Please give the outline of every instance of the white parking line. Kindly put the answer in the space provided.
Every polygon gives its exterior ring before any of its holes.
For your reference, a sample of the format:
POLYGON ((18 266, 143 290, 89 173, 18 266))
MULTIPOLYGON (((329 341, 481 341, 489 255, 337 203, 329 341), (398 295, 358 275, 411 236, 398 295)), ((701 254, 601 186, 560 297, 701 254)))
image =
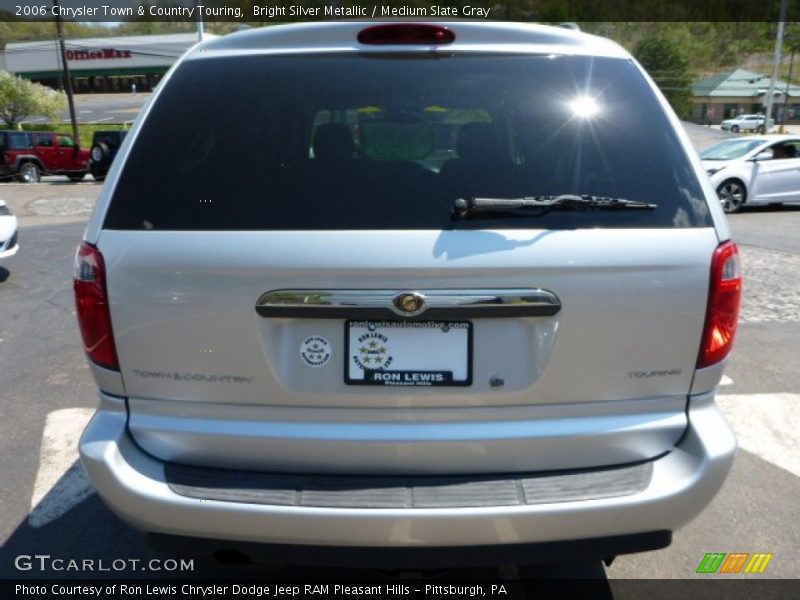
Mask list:
POLYGON ((800 410, 800 394, 784 393, 771 394, 721 395, 715 397, 736 434, 741 448, 800 477, 800 410))
POLYGON ((100 123, 106 121, 111 121, 112 119, 112 117, 105 117, 107 118, 103 118, 88 122, 91 124, 98 123, 100 123))
POLYGON ((719 384, 721 386, 728 386, 733 384, 734 382, 731 378, 726 375, 723 375, 719 384))
POLYGON ((32 527, 40 527, 60 517, 87 497, 93 493, 93 489, 79 460, 77 451, 79 438, 95 410, 90 408, 71 408, 50 412, 46 419, 40 450, 39 467, 35 481, 28 521, 32 527))

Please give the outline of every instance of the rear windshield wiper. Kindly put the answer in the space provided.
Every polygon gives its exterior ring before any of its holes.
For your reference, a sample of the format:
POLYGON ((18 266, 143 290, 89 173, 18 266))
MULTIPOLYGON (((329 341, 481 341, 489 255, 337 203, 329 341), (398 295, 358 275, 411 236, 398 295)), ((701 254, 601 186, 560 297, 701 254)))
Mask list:
POLYGON ((556 209, 568 210, 573 209, 593 209, 608 210, 631 209, 657 209, 657 204, 611 197, 606 197, 590 195, 577 195, 565 194, 556 196, 535 196, 516 198, 485 198, 481 197, 461 198, 456 199, 453 206, 452 213, 454 219, 464 219, 473 214, 480 213, 499 213, 504 215, 539 216, 556 209), (530 210, 539 211, 531 214, 530 210))

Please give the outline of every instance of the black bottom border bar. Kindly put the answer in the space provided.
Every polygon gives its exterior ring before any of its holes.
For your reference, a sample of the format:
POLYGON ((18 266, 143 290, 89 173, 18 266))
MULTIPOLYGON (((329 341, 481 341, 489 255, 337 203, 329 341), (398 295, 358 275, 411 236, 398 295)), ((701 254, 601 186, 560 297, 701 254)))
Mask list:
POLYGON ((286 598, 309 599, 354 597, 359 598, 450 600, 456 598, 522 599, 539 600, 580 598, 591 600, 794 600, 800 596, 800 580, 706 580, 655 579, 643 580, 608 580, 603 578, 582 580, 543 580, 504 578, 437 578, 419 579, 378 577, 367 579, 317 579, 298 577, 287 578, 273 577, 267 579, 235 579, 133 580, 0 580, 0 598, 99 598, 106 599, 129 598, 180 598, 241 599, 286 598))

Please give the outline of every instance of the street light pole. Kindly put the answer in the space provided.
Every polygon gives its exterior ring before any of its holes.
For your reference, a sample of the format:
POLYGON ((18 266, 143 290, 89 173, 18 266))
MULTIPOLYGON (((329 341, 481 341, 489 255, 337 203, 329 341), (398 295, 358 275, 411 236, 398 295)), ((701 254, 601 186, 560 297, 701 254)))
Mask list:
POLYGON ((63 26, 60 14, 59 0, 53 0, 53 4, 56 12, 56 24, 58 36, 63 73, 64 83, 67 96, 74 140, 76 149, 80 146, 79 136, 74 102, 72 81, 66 54, 63 26))
POLYGON ((199 7, 200 3, 199 0, 196 3, 197 10, 198 12, 196 28, 197 32, 198 42, 202 42, 204 39, 204 24, 202 15, 199 7))
POLYGON ((771 116, 774 100, 775 85, 779 72, 783 39, 784 28, 785 24, 787 8, 787 0, 781 0, 779 21, 775 47, 775 61, 773 73, 770 83, 768 94, 765 105, 765 119, 764 130, 766 134, 769 130, 769 121, 771 116))

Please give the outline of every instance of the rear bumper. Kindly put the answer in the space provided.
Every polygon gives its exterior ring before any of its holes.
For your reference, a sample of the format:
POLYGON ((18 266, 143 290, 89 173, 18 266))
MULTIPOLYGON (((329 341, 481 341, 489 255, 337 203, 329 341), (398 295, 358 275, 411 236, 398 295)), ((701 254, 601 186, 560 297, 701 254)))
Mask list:
POLYGON ((334 551, 328 546, 290 545, 229 541, 158 534, 150 534, 147 539, 151 546, 170 556, 206 557, 211 556, 224 563, 249 563, 300 567, 304 566, 385 569, 431 569, 481 567, 512 564, 521 565, 564 562, 589 561, 612 558, 621 555, 655 550, 670 546, 673 533, 666 530, 636 534, 566 541, 449 547, 393 547, 337 546, 334 551))
POLYGON ((355 508, 275 505, 196 498, 178 494, 168 484, 164 463, 141 451, 127 433, 124 403, 106 399, 85 431, 80 444, 80 456, 100 496, 118 515, 137 528, 163 534, 286 545, 406 548, 513 545, 587 540, 676 530, 700 513, 722 486, 733 461, 737 441, 714 402, 712 393, 691 398, 687 433, 670 453, 652 461, 652 474, 645 488, 624 496, 582 500, 554 500, 526 505, 430 508, 355 508))

